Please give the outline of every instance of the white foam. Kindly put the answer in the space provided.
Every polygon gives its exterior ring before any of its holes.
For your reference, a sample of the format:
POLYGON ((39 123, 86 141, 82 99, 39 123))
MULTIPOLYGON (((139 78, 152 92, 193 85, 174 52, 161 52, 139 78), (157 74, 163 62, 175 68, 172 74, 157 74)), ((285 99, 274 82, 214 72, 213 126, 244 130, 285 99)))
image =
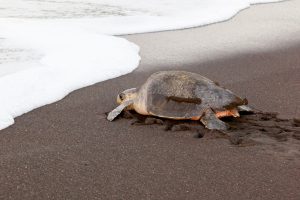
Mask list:
MULTIPOLYGON (((1 93, 0 104, 0 128, 4 128, 12 124, 14 118, 43 105, 51 103, 61 99, 73 90, 128 73, 137 67, 140 59, 138 54, 139 48, 135 45, 122 38, 88 32, 75 28, 61 28, 53 29, 44 27, 42 31, 34 25, 27 24, 25 29, 22 24, 16 26, 9 24, 1 25, 1 34, 6 35, 12 41, 18 44, 19 48, 29 49, 37 51, 42 55, 41 59, 34 62, 28 62, 28 68, 6 74, 0 78, 0 89, 1 93)), ((24 62, 10 64, 14 66, 24 65, 24 62)))
POLYGON ((74 0, 48 1, 34 0, 30 1, 20 0, 0 0, 0 112, 0 130, 12 124, 14 118, 36 108, 56 101, 61 99, 73 90, 128 73, 135 69, 138 65, 140 58, 138 54, 138 47, 124 39, 108 35, 117 35, 178 29, 193 27, 222 21, 230 18, 243 9, 247 8, 252 3, 270 2, 270 0, 261 1, 253 0, 192 0, 188 1, 164 0, 113 0, 74 0))

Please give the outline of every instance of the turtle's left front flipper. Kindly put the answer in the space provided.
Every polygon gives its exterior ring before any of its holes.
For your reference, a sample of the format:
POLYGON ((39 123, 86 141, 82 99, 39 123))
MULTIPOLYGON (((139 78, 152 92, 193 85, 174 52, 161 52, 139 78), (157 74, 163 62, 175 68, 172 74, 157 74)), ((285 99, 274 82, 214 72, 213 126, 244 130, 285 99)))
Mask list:
POLYGON ((213 112, 210 108, 206 110, 204 114, 201 118, 200 121, 204 124, 206 128, 213 130, 227 130, 229 127, 226 123, 217 118, 214 112, 213 112))
POLYGON ((126 101, 121 104, 109 113, 107 117, 107 120, 112 121, 127 107, 128 107, 128 106, 133 104, 133 101, 131 100, 127 101, 126 101))

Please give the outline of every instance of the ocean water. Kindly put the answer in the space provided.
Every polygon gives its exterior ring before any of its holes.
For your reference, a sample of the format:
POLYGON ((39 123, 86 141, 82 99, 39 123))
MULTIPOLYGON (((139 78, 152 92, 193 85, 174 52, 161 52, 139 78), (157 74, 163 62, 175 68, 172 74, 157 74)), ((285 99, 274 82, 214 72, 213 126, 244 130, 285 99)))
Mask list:
POLYGON ((191 0, 187 1, 179 0, 67 0, 0 0, 0 130, 14 123, 14 118, 36 108, 59 100, 74 90, 128 73, 135 69, 138 65, 140 60, 138 46, 124 39, 117 37, 117 35, 180 29, 194 27, 222 21, 229 19, 237 13, 255 3, 261 3, 272 2, 268 0, 191 0))

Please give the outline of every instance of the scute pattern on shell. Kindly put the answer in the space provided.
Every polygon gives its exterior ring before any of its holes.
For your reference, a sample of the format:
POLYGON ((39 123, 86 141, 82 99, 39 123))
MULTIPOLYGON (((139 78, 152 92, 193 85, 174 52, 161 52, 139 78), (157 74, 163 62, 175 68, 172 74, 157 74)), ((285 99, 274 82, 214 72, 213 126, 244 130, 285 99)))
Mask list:
POLYGON ((198 74, 184 71, 161 71, 151 75, 146 82, 141 88, 140 93, 143 94, 143 98, 146 102, 146 110, 153 115, 169 118, 188 119, 198 116, 202 116, 203 112, 209 108, 211 108, 215 111, 222 111, 228 109, 228 107, 235 107, 239 105, 243 105, 244 101, 239 97, 229 90, 219 86, 214 82, 198 74), (198 99, 200 103, 194 103, 189 99, 198 99))

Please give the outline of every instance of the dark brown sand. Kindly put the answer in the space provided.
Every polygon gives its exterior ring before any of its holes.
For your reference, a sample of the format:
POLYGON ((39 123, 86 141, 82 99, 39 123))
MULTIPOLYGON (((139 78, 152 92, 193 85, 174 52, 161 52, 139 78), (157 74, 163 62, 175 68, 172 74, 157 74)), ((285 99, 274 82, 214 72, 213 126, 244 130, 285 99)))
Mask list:
MULTIPOLYGON (((76 91, 61 101, 38 109, 18 118, 13 126, 1 131, 0 144, 0 199, 193 199, 300 199, 300 175, 299 152, 296 147, 287 149, 284 147, 294 145, 289 141, 278 141, 270 144, 236 147, 226 139, 199 139, 184 131, 165 131, 157 126, 131 126, 128 120, 106 121, 104 113, 116 107, 115 95, 123 89, 138 86, 151 74, 151 70, 144 72, 138 70, 131 74, 76 91)), ((240 95, 248 98, 250 104, 265 111, 277 111, 289 118, 299 117, 299 106, 300 44, 293 46, 267 52, 245 54, 201 64, 192 63, 178 68, 200 73, 216 80, 240 95)))
POLYGON ((195 138, 214 139, 220 138, 227 139, 232 145, 236 145, 241 147, 257 145, 261 145, 269 147, 269 150, 283 157, 290 159, 300 159, 300 119, 285 119, 279 118, 277 113, 264 112, 255 110, 246 112, 241 110, 240 117, 235 118, 233 117, 223 117, 222 120, 229 126, 228 130, 219 131, 206 129, 203 124, 198 121, 184 120, 177 120, 161 118, 156 116, 149 116, 141 115, 132 110, 125 110, 114 120, 129 119, 131 120, 130 125, 139 126, 157 125, 161 126, 164 131, 185 131, 190 134, 195 138))
POLYGON ((249 104, 260 110, 279 113, 278 118, 300 118, 300 50, 298 1, 288 1, 279 5, 263 5, 241 12, 238 16, 227 22, 203 28, 126 37, 141 46, 142 63, 134 73, 88 87, 72 93, 61 101, 35 110, 16 119, 16 124, 0 132, 0 199, 128 199, 194 199, 198 200, 233 199, 300 199, 300 179, 299 140, 291 135, 295 133, 274 126, 280 125, 288 129, 295 128, 290 121, 282 121, 262 116, 247 116, 246 122, 228 122, 237 127, 237 136, 230 138, 207 133, 201 138, 196 138, 194 131, 165 131, 160 125, 137 126, 130 125, 131 120, 121 119, 111 123, 107 121, 104 114, 115 107, 116 94, 124 89, 140 86, 153 71, 169 69, 180 69, 200 73, 220 83, 243 97, 247 97, 249 104), (256 135, 254 144, 243 142, 245 130, 249 131, 251 136, 256 135), (244 47, 253 47, 246 51, 244 47))

